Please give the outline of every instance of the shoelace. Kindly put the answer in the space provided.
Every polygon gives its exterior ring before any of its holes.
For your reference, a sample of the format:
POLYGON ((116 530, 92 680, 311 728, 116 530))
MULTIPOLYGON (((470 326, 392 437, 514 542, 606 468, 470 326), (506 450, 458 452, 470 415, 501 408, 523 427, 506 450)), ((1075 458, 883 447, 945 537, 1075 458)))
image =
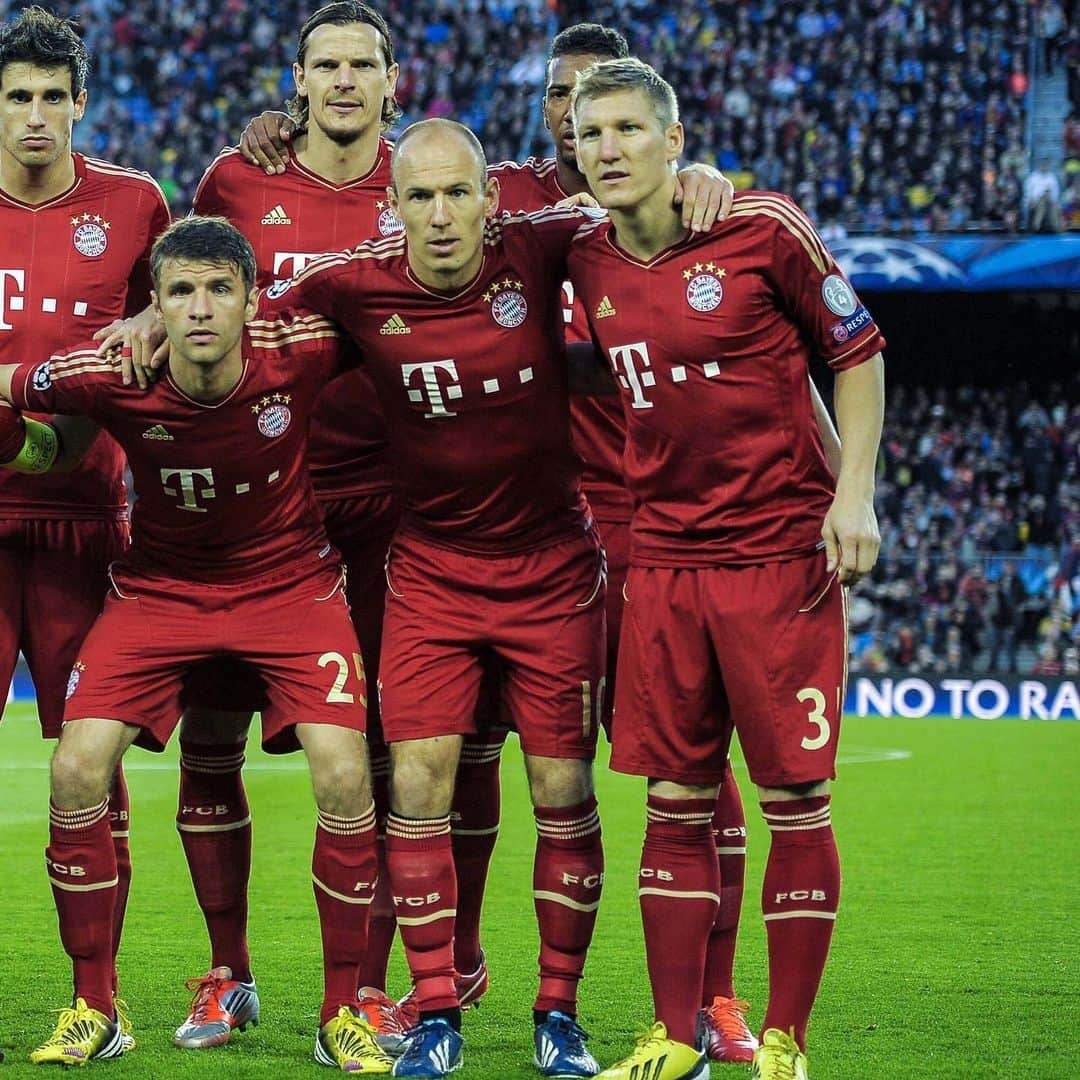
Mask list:
POLYGON ((373 1027, 364 1017, 355 1015, 344 1005, 339 1011, 338 1018, 340 1022, 335 1037, 339 1048, 346 1057, 370 1056, 375 1055, 381 1057, 385 1056, 374 1039, 375 1032, 373 1027))
MULTIPOLYGON (((206 976, 189 978, 185 982, 185 988, 194 995, 190 1013, 190 1020, 194 1023, 201 1023, 210 1018, 211 1008, 217 1014, 224 1012, 219 999, 226 981, 209 972, 206 976)), ((213 1019, 222 1019, 220 1015, 213 1015, 213 1019)))
POLYGON ((766 1060, 766 1071, 771 1080, 795 1080, 796 1076, 795 1065, 795 1055, 781 1047, 770 1046, 764 1049, 766 1060))
POLYGON ((114 1008, 116 1016, 116 1022, 122 1034, 133 1040, 133 1029, 129 1014, 129 1008, 125 1000, 119 997, 114 995, 114 1008))
POLYGON ((53 1034, 43 1046, 52 1047, 62 1047, 73 1046, 91 1039, 99 1027, 94 1017, 88 1015, 89 1009, 85 1010, 74 1007, 67 1007, 57 1010, 59 1017, 53 1034))
POLYGON ((379 1026, 386 1032, 397 1034, 404 1033, 404 1026, 401 1021, 400 1011, 395 1003, 388 999, 376 1001, 376 1006, 380 1021, 379 1026))
POLYGON ((564 1016, 551 1019, 547 1022, 558 1030, 578 1038, 583 1041, 588 1041, 590 1036, 576 1021, 569 1017, 564 1016))
POLYGON ((730 999, 722 1005, 713 1004, 706 1011, 708 1016, 719 1029, 724 1036, 728 1038, 737 1039, 745 1037, 745 1016, 748 1012, 750 1007, 747 1001, 739 999, 730 999))
POLYGON ((425 1036, 431 1033, 437 1040, 442 1038, 441 1028, 437 1028, 435 1024, 421 1022, 405 1032, 406 1039, 408 1040, 405 1050, 400 1059, 412 1063, 425 1060, 430 1052, 428 1048, 423 1045, 426 1041, 425 1036))

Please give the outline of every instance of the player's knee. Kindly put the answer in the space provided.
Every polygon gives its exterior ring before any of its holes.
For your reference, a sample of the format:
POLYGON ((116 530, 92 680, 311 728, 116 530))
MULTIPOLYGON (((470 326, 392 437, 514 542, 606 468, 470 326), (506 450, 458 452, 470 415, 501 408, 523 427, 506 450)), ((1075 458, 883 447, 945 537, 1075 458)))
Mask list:
POLYGON ((92 747, 66 745, 62 739, 53 756, 50 769, 51 797, 58 806, 67 809, 74 809, 95 806, 108 796, 114 770, 113 764, 110 757, 95 753, 92 747))
POLYGON ((391 800, 393 811, 407 817, 422 819, 439 817, 449 812, 453 798, 456 768, 451 768, 444 762, 407 753, 395 753, 392 760, 391 777, 391 800))
POLYGON ((771 788, 759 787, 759 798, 761 802, 778 801, 816 797, 829 794, 830 782, 826 779, 801 783, 783 787, 771 788))
POLYGON ((369 807, 372 797, 366 754, 362 744, 343 742, 338 752, 333 754, 309 755, 309 763, 316 802, 320 809, 327 813, 345 817, 353 817, 361 814, 369 807))
POLYGON ((593 792, 592 763, 587 760, 576 760, 528 757, 526 763, 533 803, 537 806, 554 807, 574 806, 588 798, 593 792))

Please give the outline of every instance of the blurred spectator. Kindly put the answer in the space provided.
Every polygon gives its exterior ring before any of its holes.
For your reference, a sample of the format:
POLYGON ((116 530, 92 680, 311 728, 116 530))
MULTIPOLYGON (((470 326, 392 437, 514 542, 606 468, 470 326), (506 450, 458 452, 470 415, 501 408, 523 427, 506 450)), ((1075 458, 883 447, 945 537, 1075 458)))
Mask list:
POLYGON ((1053 171, 1049 159, 1040 159, 1036 168, 1029 174, 1024 183, 1024 208, 1027 216, 1028 228, 1030 232, 1062 232, 1061 186, 1057 176, 1053 171))
POLYGON ((1049 76, 1053 76, 1055 61, 1060 60, 1065 36, 1065 15, 1061 4, 1056 0, 1041 0, 1038 15, 1038 29, 1043 48, 1044 70, 1049 76))
POLYGON ((852 671, 879 671, 886 667, 941 674, 966 671, 1029 672, 1041 653, 1045 662, 1062 661, 1067 648, 1080 646, 1080 403, 1080 374, 1067 385, 1053 383, 1037 396, 1024 384, 994 388, 960 387, 932 390, 897 385, 889 392, 876 503, 883 550, 876 570, 855 591, 852 607, 852 671))

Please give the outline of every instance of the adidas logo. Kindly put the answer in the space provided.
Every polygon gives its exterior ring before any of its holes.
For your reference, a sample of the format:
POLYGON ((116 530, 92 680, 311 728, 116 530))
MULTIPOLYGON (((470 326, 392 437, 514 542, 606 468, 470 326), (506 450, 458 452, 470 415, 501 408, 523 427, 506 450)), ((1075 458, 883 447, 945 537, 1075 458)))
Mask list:
POLYGON ((174 441, 174 436, 168 433, 163 424, 157 424, 143 432, 142 437, 145 439, 164 441, 174 441))
POLYGON ((612 305, 607 295, 605 295, 598 306, 595 317, 598 319, 614 316, 617 314, 616 310, 612 305))
POLYGON ((262 218, 261 223, 264 225, 289 225, 293 223, 280 203, 274 207, 262 218))
POLYGON ((411 328, 407 326, 401 316, 395 313, 382 325, 379 332, 383 335, 390 335, 411 334, 411 328))

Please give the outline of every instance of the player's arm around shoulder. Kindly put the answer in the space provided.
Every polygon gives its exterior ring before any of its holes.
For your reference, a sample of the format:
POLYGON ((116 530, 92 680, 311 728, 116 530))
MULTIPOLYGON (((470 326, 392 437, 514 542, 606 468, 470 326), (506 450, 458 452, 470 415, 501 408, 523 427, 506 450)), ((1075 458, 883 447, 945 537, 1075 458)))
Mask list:
POLYGON ((33 408, 33 403, 19 384, 31 381, 35 372, 45 372, 37 377, 40 383, 48 379, 48 365, 10 365, 0 365, 0 466, 10 470, 30 474, 73 471, 101 432, 98 424, 84 416, 57 416, 49 423, 23 416, 22 408, 33 408))

